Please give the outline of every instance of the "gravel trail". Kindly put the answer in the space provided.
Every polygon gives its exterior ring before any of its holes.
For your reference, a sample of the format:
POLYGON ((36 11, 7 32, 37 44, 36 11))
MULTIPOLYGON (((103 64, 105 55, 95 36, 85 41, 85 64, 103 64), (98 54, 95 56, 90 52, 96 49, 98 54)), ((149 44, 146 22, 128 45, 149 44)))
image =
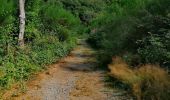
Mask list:
POLYGON ((88 46, 82 39, 77 48, 76 48, 71 52, 69 56, 63 59, 59 62, 55 64, 49 66, 49 68, 47 71, 39 73, 36 77, 29 82, 27 84, 27 90, 25 94, 18 95, 11 98, 9 99, 14 100, 127 100, 127 97, 122 96, 122 92, 110 89, 106 87, 105 88, 105 83, 103 81, 106 73, 103 71, 96 70, 95 65, 95 51, 88 46))

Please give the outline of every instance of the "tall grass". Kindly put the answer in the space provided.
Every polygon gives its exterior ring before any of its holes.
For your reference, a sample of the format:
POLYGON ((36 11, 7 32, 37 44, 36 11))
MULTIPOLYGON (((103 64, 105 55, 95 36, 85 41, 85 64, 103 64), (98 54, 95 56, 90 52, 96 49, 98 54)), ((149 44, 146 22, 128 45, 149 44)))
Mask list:
POLYGON ((121 58, 117 57, 113 59, 113 63, 109 65, 110 71, 110 75, 123 83, 129 85, 130 89, 133 94, 137 99, 138 100, 169 100, 170 98, 169 94, 170 92, 170 78, 167 72, 163 69, 158 66, 152 65, 147 65, 139 66, 139 68, 135 69, 130 68, 121 58))

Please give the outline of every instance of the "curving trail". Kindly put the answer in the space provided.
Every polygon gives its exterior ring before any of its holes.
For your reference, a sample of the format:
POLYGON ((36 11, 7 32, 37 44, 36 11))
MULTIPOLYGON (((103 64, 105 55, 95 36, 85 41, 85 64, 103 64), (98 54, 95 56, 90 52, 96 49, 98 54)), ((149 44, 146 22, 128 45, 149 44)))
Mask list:
POLYGON ((84 40, 81 40, 77 48, 72 51, 69 56, 65 58, 56 64, 50 65, 48 70, 39 74, 27 84, 28 89, 27 90, 25 94, 17 95, 19 96, 14 96, 9 99, 14 100, 127 100, 127 96, 122 96, 122 91, 118 91, 110 89, 108 89, 110 88, 105 86, 104 80, 106 73, 103 71, 97 70, 97 68, 95 68, 95 51, 88 46, 85 42, 84 40))

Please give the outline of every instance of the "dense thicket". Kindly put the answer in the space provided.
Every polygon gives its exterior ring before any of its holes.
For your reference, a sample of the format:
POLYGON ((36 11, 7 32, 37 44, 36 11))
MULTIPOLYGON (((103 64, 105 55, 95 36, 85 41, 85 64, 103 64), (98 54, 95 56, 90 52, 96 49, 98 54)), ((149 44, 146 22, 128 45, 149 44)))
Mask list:
POLYGON ((119 55, 123 57, 129 63, 133 65, 136 65, 142 63, 151 63, 158 64, 166 66, 170 64, 169 51, 170 53, 169 45, 169 41, 170 41, 169 37, 170 25, 170 18, 169 14, 170 10, 169 5, 170 4, 169 0, 134 0, 133 1, 129 0, 112 0, 110 6, 106 8, 106 10, 98 17, 93 21, 92 26, 93 33, 89 39, 89 41, 94 47, 101 48, 101 54, 100 59, 104 62, 108 63, 109 59, 111 60, 111 57, 115 55, 119 55))
POLYGON ((87 0, 89 1, 81 0, 61 0, 61 1, 66 9, 70 10, 72 13, 80 18, 83 24, 88 25, 91 21, 94 18, 104 9, 107 4, 107 1, 101 0, 87 0))

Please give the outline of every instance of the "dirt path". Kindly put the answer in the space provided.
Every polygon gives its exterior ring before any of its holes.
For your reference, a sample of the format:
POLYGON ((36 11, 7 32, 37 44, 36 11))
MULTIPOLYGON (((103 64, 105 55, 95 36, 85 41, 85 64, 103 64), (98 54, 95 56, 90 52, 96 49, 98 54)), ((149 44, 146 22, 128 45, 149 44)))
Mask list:
POLYGON ((81 42, 76 49, 73 50, 70 55, 62 60, 58 63, 51 65, 47 71, 42 73, 38 74, 36 78, 29 82, 28 83, 28 88, 26 93, 21 95, 22 96, 14 96, 10 99, 17 100, 127 100, 127 98, 120 95, 122 93, 115 91, 109 89, 109 88, 105 87, 105 83, 103 81, 105 74, 105 72, 96 70, 95 65, 95 56, 94 58, 95 53, 85 42, 81 42))

